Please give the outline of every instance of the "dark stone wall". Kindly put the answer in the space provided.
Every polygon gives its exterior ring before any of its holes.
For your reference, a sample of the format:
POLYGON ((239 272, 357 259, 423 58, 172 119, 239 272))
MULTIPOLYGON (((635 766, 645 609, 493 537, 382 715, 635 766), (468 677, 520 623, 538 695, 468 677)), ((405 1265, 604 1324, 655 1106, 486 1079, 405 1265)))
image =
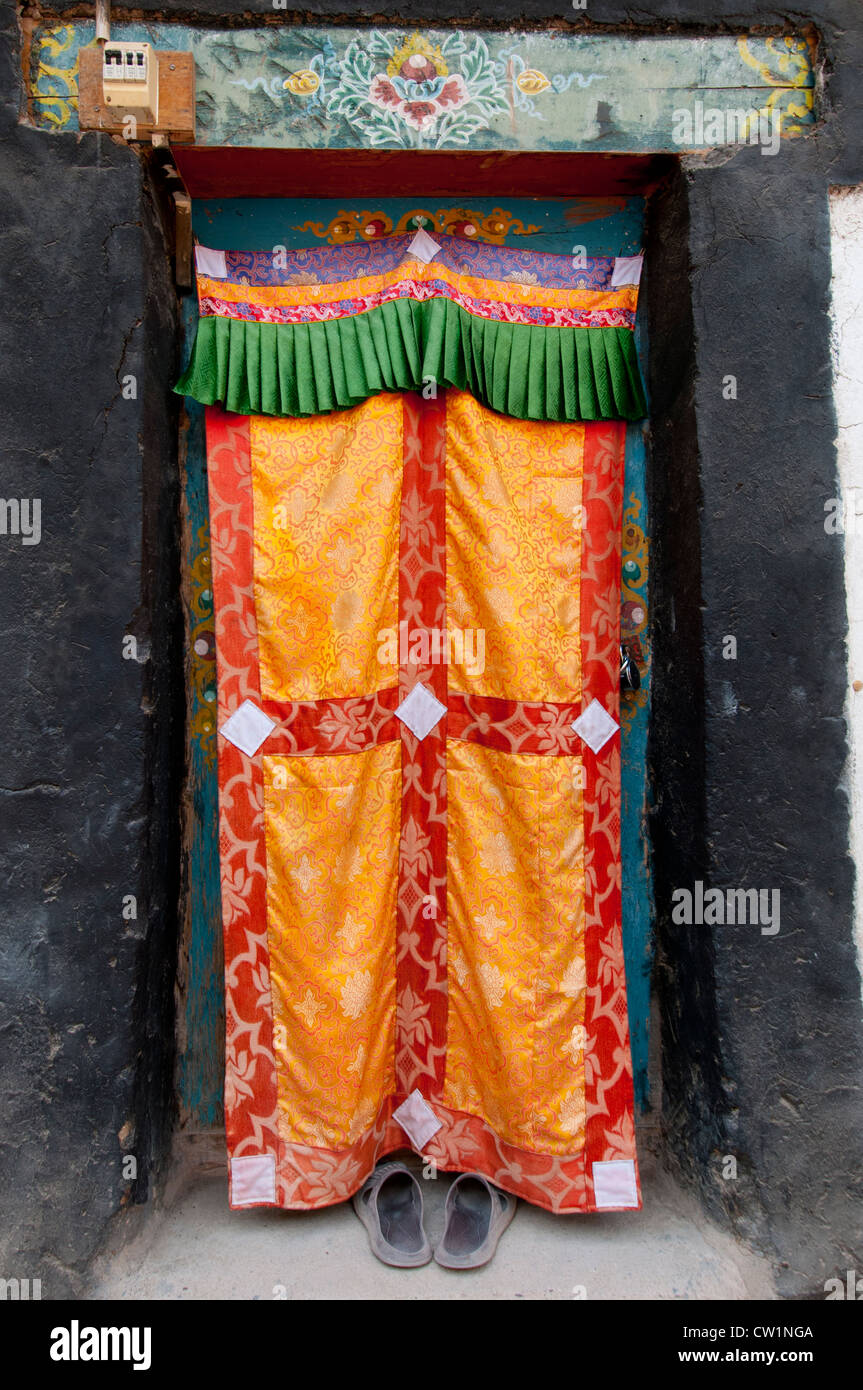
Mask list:
POLYGON ((653 196, 648 205, 648 307, 651 348, 649 381, 651 420, 648 479, 651 550, 651 624, 653 644, 652 708, 648 745, 650 767, 653 888, 659 916, 654 982, 661 1014, 663 1119, 669 1159, 683 1176, 704 1175, 723 1139, 723 1098, 715 988, 715 947, 710 931, 669 927, 667 908, 675 888, 703 879, 706 871, 707 769, 702 579, 701 488, 694 386, 696 363, 692 301, 678 289, 689 282, 689 214, 687 181, 679 174, 653 196))
POLYGON ((829 186, 863 181, 863 124, 857 75, 863 62, 861 13, 838 5, 813 7, 828 62, 825 127, 808 140, 785 144, 774 160, 748 148, 727 157, 688 160, 677 181, 651 201, 648 281, 651 328, 653 567, 656 664, 650 758, 655 797, 651 822, 657 908, 657 986, 663 1023, 664 1120, 668 1159, 716 1212, 771 1254, 785 1295, 823 1297, 825 1278, 862 1266, 863 1050, 859 976, 852 930, 854 871, 847 847, 845 700, 848 692, 842 539, 824 534, 824 502, 837 492, 829 335, 829 186), (671 923, 671 893, 698 880, 717 887, 770 888, 781 893, 781 930, 764 936, 757 925, 679 926, 671 923), (674 297, 689 262, 690 299, 684 305, 674 297), (723 378, 737 378, 737 400, 723 399, 723 378), (737 660, 723 659, 723 638, 737 638, 737 660), (724 1156, 737 1159, 737 1179, 723 1179, 724 1156))
POLYGON ((178 616, 176 414, 168 394, 176 359, 173 293, 165 251, 139 161, 132 152, 99 135, 47 137, 17 124, 15 11, 6 5, 0 191, 4 295, 0 335, 0 496, 41 500, 41 543, 25 546, 20 536, 0 535, 0 691, 5 749, 0 806, 4 890, 0 902, 0 1095, 0 1275, 42 1279, 42 1297, 58 1297, 77 1287, 82 1268, 120 1204, 144 1198, 169 1136, 180 753, 178 616), (137 1157, 137 1181, 123 1182, 122 1151, 137 1157), (123 634, 137 635, 138 660, 123 659, 123 634), (136 898, 136 919, 123 918, 124 896, 136 898), (134 376, 136 399, 123 399, 123 380, 134 376))
MULTIPOLYGON (((412 0, 411 6, 377 5, 376 22, 536 25, 688 33, 815 24, 822 38, 826 75, 824 128, 767 159, 756 149, 691 162, 651 201, 649 246, 655 649, 651 837, 657 896, 658 988, 663 1030, 664 1116, 668 1158, 709 1207, 772 1254, 786 1295, 821 1297, 825 1277, 863 1266, 861 1223, 861 1004, 852 939, 853 868, 847 855, 844 604, 841 540, 823 533, 823 501, 837 493, 830 377, 828 187, 863 180, 863 25, 857 0, 817 0, 804 11, 739 0, 647 0, 639 6, 590 0, 586 15, 557 0, 449 0, 412 0), (671 892, 700 878, 714 886, 780 889, 782 931, 763 937, 757 927, 675 927, 670 920, 671 892), (724 635, 738 639, 737 661, 722 660, 724 635), (737 1180, 721 1178, 724 1154, 738 1159, 737 1180), (737 401, 722 399, 723 376, 738 379, 737 401)), ((2 332, 2 495, 43 498, 42 544, 28 548, 0 536, 0 606, 5 616, 1 710, 8 729, 2 824, 5 864, 0 1068, 5 1123, 0 1146, 4 1275, 44 1276, 48 1297, 69 1289, 121 1202, 146 1198, 169 1128, 180 743, 174 403, 167 390, 175 368, 174 297, 144 171, 133 154, 100 137, 49 136, 19 127, 15 11, 3 3, 1 204, 6 214, 0 249, 7 292, 2 332), (133 1190, 121 1182, 119 1131, 139 1156, 140 1178, 133 1190), (133 630, 152 647, 144 665, 121 660, 122 634, 133 630), (118 379, 137 374, 138 400, 122 401, 118 379), (138 922, 123 923, 121 897, 138 895, 138 922)), ((317 0, 289 14, 249 0, 136 0, 136 11, 235 23, 369 20, 362 0, 317 0)), ((89 6, 54 0, 54 12, 91 14, 89 6)))
MULTIPOLYGON (((646 0, 640 4, 621 3, 617 0, 588 0, 583 11, 557 0, 447 0, 446 6, 435 0, 371 3, 367 0, 314 0, 277 9, 270 0, 146 0, 137 0, 131 5, 112 5, 112 14, 127 12, 159 14, 170 20, 249 25, 260 24, 262 17, 276 24, 359 24, 480 27, 494 29, 522 26, 601 32, 610 29, 652 33, 740 32, 757 28, 789 29, 810 21, 838 34, 853 27, 857 0, 820 0, 804 9, 764 3, 759 0, 646 0)), ((85 0, 52 0, 51 5, 41 5, 41 13, 92 14, 85 0)))
POLYGON ((842 546, 824 531, 824 500, 836 494, 828 325, 829 237, 826 185, 812 178, 811 151, 801 147, 778 156, 786 166, 767 172, 758 150, 744 151, 720 168, 689 171, 652 203, 650 292, 652 326, 655 679, 650 754, 655 801, 651 816, 658 913, 657 985, 663 1017, 664 1115, 670 1161, 705 1197, 775 1257, 782 1291, 823 1296, 824 1279, 861 1261, 860 1157, 863 1152, 860 989, 851 925, 853 867, 847 853, 847 804, 840 788, 847 754, 843 710, 847 690, 842 546), (671 893, 700 879, 711 886, 778 889, 782 925, 777 935, 762 934, 758 925, 688 926, 671 923, 671 893), (688 241, 692 305, 676 305, 672 333, 667 317, 688 241), (728 373, 737 377, 737 400, 724 400, 721 386, 728 373), (737 660, 723 659, 723 638, 737 638, 737 660), (737 1159, 737 1179, 722 1177, 724 1155, 737 1159))

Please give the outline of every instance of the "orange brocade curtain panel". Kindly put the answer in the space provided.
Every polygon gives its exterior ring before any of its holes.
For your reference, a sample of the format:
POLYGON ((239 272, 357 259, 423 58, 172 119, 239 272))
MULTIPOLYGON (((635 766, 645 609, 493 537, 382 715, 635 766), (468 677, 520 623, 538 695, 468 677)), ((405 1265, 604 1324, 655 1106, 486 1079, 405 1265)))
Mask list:
MULTIPOLYGON (((619 685, 620 530, 625 426, 620 418, 518 418, 492 406, 462 373, 462 386, 432 378, 423 390, 375 388, 356 403, 315 413, 229 412, 222 397, 207 409, 208 480, 218 663, 220 839, 227 1001, 226 1117, 233 1206, 312 1208, 349 1199, 384 1154, 411 1146, 442 1169, 480 1172, 502 1188, 558 1213, 640 1206, 621 927, 619 685)), ((548 308, 536 286, 483 276, 472 266, 440 266, 439 284, 483 303, 548 308)), ((344 287, 344 248, 331 248, 343 279, 310 281, 301 261, 302 308, 346 303, 372 272, 368 264, 344 287)), ((228 282, 252 288, 267 272, 238 259, 223 264, 228 282)), ((403 251, 399 285, 431 281, 403 251)), ((561 298, 620 292, 551 285, 561 298)), ((519 252, 546 281, 565 271, 519 252)), ((417 369, 427 362, 429 324, 419 324, 417 369)), ((279 305, 294 304, 289 275, 281 275, 279 305)))

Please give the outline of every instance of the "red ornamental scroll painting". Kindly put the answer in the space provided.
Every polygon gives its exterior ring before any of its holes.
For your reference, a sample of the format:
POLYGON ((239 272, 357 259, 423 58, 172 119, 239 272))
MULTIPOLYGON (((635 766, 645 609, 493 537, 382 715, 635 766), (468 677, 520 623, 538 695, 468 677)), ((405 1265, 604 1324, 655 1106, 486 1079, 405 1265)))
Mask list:
POLYGON ((386 1153, 412 1146, 443 1170, 480 1172, 502 1188, 560 1214, 640 1206, 621 926, 619 668, 620 527, 625 424, 619 420, 515 420, 451 386, 431 394, 383 390, 350 407, 304 418, 207 410, 208 477, 218 660, 220 844, 227 997, 226 1119, 233 1205, 313 1208, 347 1200, 386 1153))

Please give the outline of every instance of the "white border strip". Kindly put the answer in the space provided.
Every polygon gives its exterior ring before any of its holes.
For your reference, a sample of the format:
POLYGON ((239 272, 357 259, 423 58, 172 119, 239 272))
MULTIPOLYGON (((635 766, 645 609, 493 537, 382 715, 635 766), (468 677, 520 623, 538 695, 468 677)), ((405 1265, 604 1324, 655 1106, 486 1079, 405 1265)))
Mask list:
POLYGON ((850 851, 856 867, 854 910, 858 963, 863 982, 863 802, 863 186, 831 189, 830 208, 832 276, 831 287, 833 393, 838 429, 836 441, 840 498, 834 500, 833 518, 841 517, 837 545, 844 541, 847 614, 848 689, 845 710, 848 730, 849 756, 846 777, 850 816, 850 851), (855 681, 861 684, 861 690, 854 690, 855 681))

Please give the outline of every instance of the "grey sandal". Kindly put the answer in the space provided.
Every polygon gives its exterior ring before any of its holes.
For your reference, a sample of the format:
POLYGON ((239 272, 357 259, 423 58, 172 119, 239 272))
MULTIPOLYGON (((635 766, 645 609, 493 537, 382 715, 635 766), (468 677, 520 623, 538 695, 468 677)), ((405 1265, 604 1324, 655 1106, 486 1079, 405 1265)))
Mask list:
POLYGON ((490 1261, 495 1252, 500 1236, 513 1219, 517 1204, 516 1198, 495 1187, 481 1174, 468 1173, 459 1175, 450 1187, 445 1204, 445 1232, 435 1251, 435 1260, 444 1267, 454 1269, 476 1268, 490 1261))
POLYGON ((432 1257, 432 1251, 423 1228, 423 1204, 422 1191, 416 1178, 402 1162, 390 1161, 379 1165, 351 1200, 354 1209, 367 1230, 373 1253, 385 1264, 402 1268, 417 1267, 428 1263, 432 1257))

